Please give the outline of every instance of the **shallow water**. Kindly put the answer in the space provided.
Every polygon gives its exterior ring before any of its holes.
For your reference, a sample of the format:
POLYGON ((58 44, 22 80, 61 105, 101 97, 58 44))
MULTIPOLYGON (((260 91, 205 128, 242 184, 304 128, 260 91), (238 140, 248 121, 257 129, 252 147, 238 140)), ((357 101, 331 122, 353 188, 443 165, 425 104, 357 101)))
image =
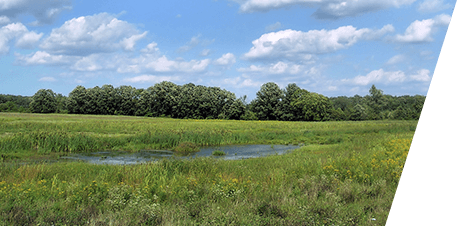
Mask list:
MULTIPOLYGON (((301 146, 293 145, 228 145, 230 146, 213 147, 201 148, 200 151, 187 156, 175 156, 178 158, 183 158, 206 157, 212 156, 219 159, 230 160, 234 160, 252 158, 262 157, 276 154, 280 155, 285 153, 288 151, 299 148, 301 146), (223 156, 213 156, 212 152, 216 150, 220 150, 227 154, 223 156)), ((61 157, 60 160, 65 161, 83 161, 95 164, 136 164, 145 163, 171 157, 174 155, 173 152, 165 150, 141 150, 140 152, 133 153, 118 151, 110 151, 96 152, 88 154, 73 154, 75 155, 61 157)))

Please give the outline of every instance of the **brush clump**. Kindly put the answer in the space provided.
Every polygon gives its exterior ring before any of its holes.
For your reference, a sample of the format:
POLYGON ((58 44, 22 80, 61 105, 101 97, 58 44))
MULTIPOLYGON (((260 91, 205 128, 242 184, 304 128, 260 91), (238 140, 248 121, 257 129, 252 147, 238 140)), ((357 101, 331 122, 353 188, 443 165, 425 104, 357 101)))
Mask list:
POLYGON ((226 153, 222 151, 218 150, 216 150, 212 152, 212 155, 217 156, 222 156, 226 155, 226 153))
POLYGON ((201 151, 200 150, 199 148, 195 143, 191 142, 183 142, 178 145, 178 146, 173 148, 172 151, 179 155, 188 155, 193 153, 201 151))

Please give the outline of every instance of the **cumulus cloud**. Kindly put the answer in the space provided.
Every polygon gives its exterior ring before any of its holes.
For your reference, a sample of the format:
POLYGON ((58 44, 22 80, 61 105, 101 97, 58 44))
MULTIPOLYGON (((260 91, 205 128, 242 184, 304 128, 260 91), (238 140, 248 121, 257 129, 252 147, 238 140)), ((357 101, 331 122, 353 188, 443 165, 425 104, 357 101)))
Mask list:
POLYGON ((291 63, 287 63, 280 61, 278 62, 264 67, 262 66, 250 65, 249 67, 245 68, 240 68, 236 69, 240 72, 242 72, 269 74, 297 74, 303 71, 304 70, 304 66, 291 63))
POLYGON ((124 50, 129 51, 133 51, 135 46, 136 42, 142 39, 146 36, 148 32, 144 32, 141 34, 135 35, 131 35, 133 36, 127 38, 127 37, 123 39, 120 43, 123 46, 124 50))
POLYGON ((163 76, 145 75, 139 75, 141 76, 130 77, 132 78, 127 78, 123 79, 124 82, 135 83, 159 83, 163 81, 171 81, 175 80, 173 77, 169 76, 163 76))
POLYGON ((65 65, 69 64, 76 59, 75 58, 75 57, 66 56, 62 55, 52 55, 44 51, 37 51, 37 52, 26 55, 16 54, 16 60, 19 64, 26 65, 65 65))
POLYGON ((436 31, 438 26, 448 26, 452 17, 446 14, 442 14, 435 17, 436 18, 421 20, 422 21, 417 20, 410 24, 406 30, 404 34, 395 36, 394 41, 400 42, 411 43, 429 42, 433 41, 432 34, 436 31))
POLYGON ((141 63, 145 63, 144 68, 149 71, 156 72, 200 72, 205 71, 210 62, 210 59, 185 61, 183 60, 169 60, 166 56, 162 56, 156 59, 146 59, 141 63))
POLYGON ((201 35, 197 35, 197 36, 192 37, 190 41, 186 43, 186 45, 179 47, 177 51, 181 53, 189 51, 195 47, 200 43, 200 41, 199 39, 201 35))
POLYGON ((239 7, 240 12, 247 13, 266 11, 287 7, 298 4, 303 5, 312 6, 314 2, 315 3, 319 3, 322 1, 318 0, 246 0, 242 1, 237 1, 240 5, 240 9, 239 7))
POLYGON ((157 52, 160 50, 157 47, 158 44, 154 42, 153 42, 149 44, 145 47, 145 48, 141 50, 141 52, 146 53, 152 53, 157 52))
POLYGON ((412 75, 410 75, 410 79, 414 81, 429 82, 431 79, 430 75, 429 77, 430 71, 426 69, 420 69, 422 70, 418 70, 416 74, 412 75))
POLYGON ((422 2, 421 2, 418 7, 418 11, 424 13, 431 13, 440 11, 452 8, 452 5, 448 3, 444 4, 443 0, 426 0, 422 2))
POLYGON ((254 81, 251 79, 249 78, 237 77, 235 78, 228 78, 223 80, 224 85, 225 84, 229 84, 233 86, 242 88, 245 87, 260 87, 263 83, 259 81, 254 81))
POLYGON ((10 23, 10 19, 8 17, 4 16, 0 16, 0 25, 6 24, 10 23))
POLYGON ((363 86, 374 83, 379 82, 387 83, 396 82, 403 82, 406 78, 406 74, 402 71, 384 71, 382 68, 378 70, 371 71, 371 72, 364 76, 356 76, 353 80, 353 82, 357 85, 363 85, 363 86))
POLYGON ((72 65, 71 69, 78 71, 95 71, 104 69, 108 69, 107 65, 103 65, 100 58, 101 58, 100 55, 94 54, 88 56, 82 57, 78 60, 72 65))
POLYGON ((392 65, 393 64, 397 64, 404 61, 407 58, 404 55, 400 54, 398 55, 396 55, 389 59, 386 64, 392 65))
POLYGON ((43 33, 38 34, 34 32, 28 32, 26 33, 25 33, 17 40, 16 45, 17 46, 21 48, 30 48, 28 49, 34 48, 36 43, 40 40, 43 35, 43 33))
POLYGON ((40 48, 54 54, 76 55, 85 56, 95 53, 112 52, 122 49, 127 50, 132 50, 137 41, 145 37, 146 32, 141 34, 134 25, 125 21, 119 20, 112 15, 105 13, 101 13, 91 16, 84 16, 66 21, 61 27, 52 30, 51 34, 40 44, 40 48))
POLYGON ((352 46, 360 40, 369 40, 379 38, 386 33, 395 31, 392 25, 385 25, 382 29, 376 30, 366 28, 358 29, 352 26, 345 26, 332 30, 311 30, 306 32, 293 30, 289 29, 265 34, 252 42, 253 46, 244 56, 248 60, 267 59, 286 58, 290 60, 310 60, 313 54, 329 53, 352 46))
POLYGON ((227 53, 223 55, 221 55, 223 56, 213 61, 213 64, 223 66, 228 66, 233 64, 236 63, 236 57, 231 53, 227 53))
POLYGON ((53 82, 58 81, 53 77, 43 77, 39 79, 39 81, 46 82, 53 82))
POLYGON ((21 15, 29 15, 33 16, 36 20, 31 24, 36 25, 49 24, 55 21, 58 17, 62 11, 71 9, 71 0, 0 0, 0 15, 6 16, 10 18, 15 18, 21 15))
POLYGON ((360 15, 365 13, 372 12, 394 7, 397 8, 409 5, 417 0, 386 0, 382 1, 376 0, 365 0, 361 1, 355 0, 345 0, 335 1, 329 0, 327 1, 322 1, 325 3, 319 7, 317 11, 312 15, 319 19, 337 19, 345 17, 352 17, 360 15))
POLYGON ((366 75, 359 75, 352 79, 346 79, 342 82, 348 82, 357 85, 365 86, 370 84, 379 83, 390 84, 397 83, 401 83, 407 81, 414 81, 427 82, 431 80, 429 75, 430 71, 426 69, 419 70, 414 74, 407 76, 402 70, 396 71, 385 71, 382 69, 374 70, 370 72, 366 75))
POLYGON ((4 54, 8 53, 10 48, 9 44, 11 40, 16 40, 16 46, 22 48, 29 48, 33 47, 42 36, 42 33, 38 34, 33 31, 29 31, 22 23, 12 23, 7 25, 0 28, 0 54, 4 54))
POLYGON ((269 25, 264 29, 267 31, 273 31, 278 30, 282 26, 280 22, 276 22, 276 23, 269 25))
POLYGON ((210 49, 203 49, 200 54, 200 56, 208 56, 210 53, 210 49))
POLYGON ((240 4, 240 12, 247 13, 266 11, 282 8, 289 7, 296 5, 308 7, 318 7, 313 16, 319 19, 336 19, 344 17, 351 17, 360 15, 369 12, 376 11, 393 7, 397 8, 411 4, 417 0, 386 0, 382 1, 376 0, 365 0, 361 1, 355 0, 232 0, 240 4))

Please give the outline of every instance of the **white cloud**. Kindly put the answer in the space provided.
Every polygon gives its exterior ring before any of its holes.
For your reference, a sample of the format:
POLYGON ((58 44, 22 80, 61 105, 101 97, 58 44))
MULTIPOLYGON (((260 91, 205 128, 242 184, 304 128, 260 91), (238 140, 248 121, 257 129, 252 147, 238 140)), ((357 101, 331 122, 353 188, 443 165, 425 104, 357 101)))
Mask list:
POLYGON ((168 60, 166 56, 163 56, 146 64, 146 68, 152 69, 152 71, 161 72, 168 72, 173 70, 173 67, 177 64, 173 61, 168 60))
POLYGON ((417 74, 411 75, 410 78, 411 80, 416 81, 429 82, 431 79, 430 75, 429 77, 430 71, 426 69, 422 69, 417 71, 417 74))
POLYGON ((400 54, 398 55, 396 55, 389 59, 386 64, 393 65, 391 64, 396 64, 404 61, 407 58, 404 55, 400 54))
POLYGON ((398 8, 402 6, 409 5, 417 0, 385 0, 381 1, 377 0, 365 0, 361 1, 355 0, 231 0, 240 3, 240 12, 247 13, 265 11, 298 5, 308 7, 317 7, 317 11, 312 15, 319 19, 336 19, 346 17, 357 16, 366 13, 394 7, 398 8))
POLYGON ((316 3, 321 1, 319 0, 247 0, 243 1, 238 1, 240 4, 240 11, 246 13, 254 12, 259 11, 269 11, 269 10, 281 8, 290 6, 296 4, 306 4, 311 5, 311 3, 316 3))
POLYGON ((157 52, 160 50, 157 47, 157 43, 153 42, 149 44, 145 47, 147 48, 142 49, 141 52, 146 53, 150 53, 157 52))
POLYGON ((334 91, 338 90, 338 87, 336 86, 329 86, 326 88, 330 91, 334 91))
POLYGON ((0 0, 0 15, 6 16, 10 18, 15 18, 21 15, 31 15, 37 20, 31 24, 35 25, 49 24, 55 21, 59 15, 62 11, 71 9, 71 0, 0 0))
POLYGON ((0 16, 0 25, 6 24, 10 23, 10 19, 8 17, 4 16, 0 16))
POLYGON ((184 61, 185 60, 169 60, 166 56, 162 56, 158 58, 149 58, 141 57, 138 59, 134 59, 134 63, 145 71, 158 72, 187 72, 192 73, 205 71, 211 61, 209 59, 184 61))
POLYGON ((261 72, 265 70, 265 68, 260 66, 252 65, 251 65, 247 68, 238 68, 237 70, 240 72, 261 72))
POLYGON ((282 27, 280 26, 282 26, 280 22, 276 22, 276 23, 269 25, 264 29, 267 31, 274 31, 280 28, 282 27))
POLYGON ((43 33, 38 34, 34 32, 29 32, 24 34, 17 40, 16 45, 17 46, 21 48, 34 48, 36 43, 40 40, 43 35, 43 33))
POLYGON ((15 54, 16 56, 16 61, 21 64, 24 65, 60 65, 69 64, 76 59, 75 58, 75 57, 66 56, 62 55, 52 55, 44 51, 37 51, 37 52, 27 55, 15 54))
POLYGON ((444 4, 443 0, 426 0, 421 3, 420 3, 417 10, 423 13, 431 13, 441 11, 447 9, 452 8, 452 5, 448 3, 444 4))
POLYGON ((203 49, 200 54, 200 56, 208 56, 210 53, 210 49, 203 49))
POLYGON ((225 84, 229 84, 235 87, 241 88, 246 87, 259 87, 264 83, 257 81, 253 81, 252 79, 248 78, 237 77, 235 78, 228 78, 223 80, 224 85, 225 84))
POLYGON ((378 69, 380 70, 376 70, 372 71, 365 76, 357 76, 351 81, 357 85, 363 85, 363 86, 379 82, 387 83, 396 82, 403 82, 406 78, 406 76, 404 72, 400 71, 385 71, 382 69, 378 69))
POLYGON ((223 56, 213 61, 213 64, 218 65, 224 66, 231 65, 235 63, 236 63, 236 57, 231 53, 227 53, 223 55, 221 55, 223 56))
POLYGON ((281 74, 285 73, 289 66, 286 63, 282 62, 278 62, 278 63, 274 65, 269 69, 272 73, 273 74, 281 74))
POLYGON ((253 46, 248 53, 244 54, 244 57, 250 60, 265 59, 286 58, 293 61, 300 60, 308 60, 312 58, 312 54, 319 54, 332 52, 352 46, 360 40, 367 40, 379 38, 387 32, 393 32, 394 29, 392 25, 385 25, 382 29, 374 30, 366 28, 358 29, 352 26, 345 26, 332 30, 312 30, 305 32, 288 29, 286 30, 264 34, 258 39, 257 39, 252 42, 253 46))
POLYGON ((159 83, 163 81, 171 81, 176 80, 172 78, 174 77, 168 76, 163 76, 145 75, 142 75, 134 77, 130 78, 126 78, 122 80, 125 82, 136 83, 159 83))
POLYGON ((143 32, 142 34, 136 35, 132 35, 131 37, 127 38, 127 37, 125 38, 120 42, 124 49, 124 50, 129 51, 133 51, 135 46, 136 42, 142 39, 146 36, 148 32, 143 32))
POLYGON ((411 43, 428 42, 433 41, 432 35, 436 30, 438 26, 446 26, 450 23, 451 17, 445 14, 441 14, 432 19, 427 19, 419 21, 417 20, 410 24, 403 35, 395 35, 394 41, 411 43))
POLYGON ((259 87, 264 83, 260 82, 252 81, 251 79, 245 79, 241 84, 240 82, 239 87, 259 87))
POLYGON ((326 2, 312 15, 319 19, 336 19, 346 17, 352 17, 360 15, 365 13, 377 11, 393 7, 398 8, 402 6, 406 6, 411 4, 417 0, 385 0, 381 1, 377 0, 341 0, 335 1, 333 0, 324 1, 322 2, 326 2))
POLYGON ((53 82, 58 81, 53 77, 43 77, 39 79, 39 81, 46 82, 53 82))
POLYGON ((140 33, 133 24, 120 20, 107 13, 102 13, 91 16, 84 16, 66 21, 61 27, 52 30, 51 34, 40 44, 40 48, 52 53, 57 54, 75 55, 86 56, 93 53, 112 52, 122 49, 131 50, 134 46, 136 41, 144 37, 147 33, 140 33))
POLYGON ((123 66, 119 66, 116 71, 119 73, 140 73, 141 71, 141 69, 139 65, 121 65, 123 66))
POLYGON ((107 65, 103 65, 100 63, 101 59, 100 60, 101 56, 99 55, 93 54, 88 56, 82 57, 78 60, 72 65, 71 69, 78 71, 95 71, 105 69, 107 69, 107 65))
POLYGON ((290 63, 287 63, 280 61, 274 64, 269 64, 268 66, 264 67, 260 66, 252 65, 246 68, 238 68, 237 70, 240 72, 244 72, 257 73, 259 72, 263 74, 297 74, 304 71, 304 66, 290 63))
POLYGON ((30 48, 40 39, 43 34, 42 33, 38 34, 32 31, 28 31, 28 29, 21 23, 12 23, 7 25, 0 28, 0 54, 5 54, 9 52, 9 45, 10 41, 16 39, 16 46, 22 48, 30 48))
POLYGON ((200 43, 200 41, 199 39, 201 35, 197 35, 197 36, 192 37, 190 41, 186 43, 186 45, 179 47, 177 51, 181 53, 189 51, 195 47, 200 43))

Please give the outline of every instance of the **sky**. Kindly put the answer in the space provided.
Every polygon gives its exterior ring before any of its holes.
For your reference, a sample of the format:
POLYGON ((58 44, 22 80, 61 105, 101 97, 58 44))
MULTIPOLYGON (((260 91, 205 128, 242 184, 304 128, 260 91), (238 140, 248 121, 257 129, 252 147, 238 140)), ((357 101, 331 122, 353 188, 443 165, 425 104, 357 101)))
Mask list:
POLYGON ((128 85, 138 88, 147 88, 162 81, 170 81, 179 85, 190 83, 199 85, 220 87, 234 93, 239 97, 247 94, 248 100, 254 99, 262 84, 273 81, 282 88, 293 82, 301 88, 330 97, 343 96, 366 95, 373 84, 387 94, 398 96, 405 95, 426 95, 430 84, 456 1, 446 0, 234 0, 154 1, 132 0, 128 1, 80 0, 0 0, 0 94, 31 96, 40 89, 51 89, 66 96, 79 84, 87 88, 109 84, 115 86, 128 85))

